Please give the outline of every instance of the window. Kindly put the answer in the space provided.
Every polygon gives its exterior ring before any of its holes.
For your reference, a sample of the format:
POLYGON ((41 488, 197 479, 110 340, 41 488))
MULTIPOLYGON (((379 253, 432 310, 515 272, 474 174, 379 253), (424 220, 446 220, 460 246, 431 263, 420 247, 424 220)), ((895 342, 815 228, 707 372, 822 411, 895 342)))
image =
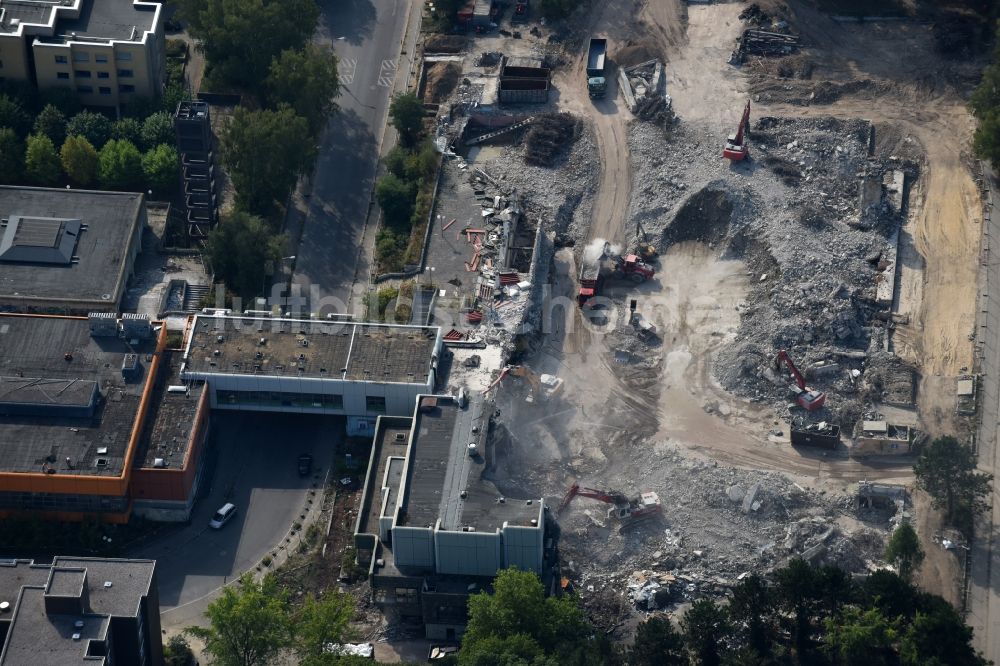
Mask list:
POLYGON ((89 53, 85 52, 73 52, 73 62, 90 62, 90 57, 89 53))
POLYGON ((93 94, 93 87, 88 85, 78 86, 77 90, 81 94, 93 94))
POLYGON ((130 93, 135 91, 135 86, 133 85, 120 85, 118 90, 122 93, 130 93))
POLYGON ((77 78, 91 78, 91 72, 86 70, 74 70, 74 73, 77 78))
POLYGON ((107 63, 108 61, 108 56, 105 54, 95 54, 95 62, 100 63, 107 63))
POLYGON ((119 51, 115 53, 115 59, 118 61, 132 61, 132 53, 125 51, 119 51))
POLYGON ((111 88, 102 86, 98 88, 101 95, 111 95, 111 88))
POLYGON ((101 71, 97 72, 97 78, 100 79, 109 79, 110 77, 110 73, 105 71, 101 71))
POLYGON ((68 80, 69 78, 69 73, 67 72, 58 72, 57 75, 57 79, 64 80, 68 80))
POLYGON ((4 68, 3 67, 3 62, 4 61, 0 60, 0 69, 4 68))
POLYGON ((58 64, 67 64, 68 60, 67 56, 63 55, 56 55, 55 58, 55 62, 58 64))
POLYGON ((122 78, 133 78, 133 70, 129 69, 118 69, 118 76, 122 78))
POLYGON ((377 396, 366 396, 366 411, 373 412, 386 412, 386 401, 385 397, 377 396))

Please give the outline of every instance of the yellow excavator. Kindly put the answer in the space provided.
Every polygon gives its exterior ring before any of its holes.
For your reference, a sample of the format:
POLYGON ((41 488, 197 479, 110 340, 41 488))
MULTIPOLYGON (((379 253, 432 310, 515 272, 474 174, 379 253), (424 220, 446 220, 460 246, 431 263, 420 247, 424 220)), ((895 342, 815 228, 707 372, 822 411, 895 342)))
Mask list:
POLYGON ((564 379, 548 374, 538 374, 524 366, 510 366, 508 374, 523 378, 528 381, 531 386, 531 390, 525 402, 547 402, 560 394, 564 387, 564 379))

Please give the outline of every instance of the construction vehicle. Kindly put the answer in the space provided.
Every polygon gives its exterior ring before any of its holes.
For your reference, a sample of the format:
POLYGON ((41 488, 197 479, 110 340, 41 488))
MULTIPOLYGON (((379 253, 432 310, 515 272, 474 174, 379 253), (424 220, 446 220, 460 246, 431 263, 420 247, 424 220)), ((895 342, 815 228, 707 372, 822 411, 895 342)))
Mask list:
POLYGON ((750 101, 748 100, 742 116, 736 133, 728 136, 722 156, 732 162, 738 162, 744 160, 749 154, 746 138, 749 133, 750 111, 750 101))
POLYGON ((550 374, 538 374, 524 366, 509 366, 509 374, 526 379, 531 386, 531 390, 525 402, 547 402, 560 394, 564 386, 564 379, 550 374))
POLYGON ((781 349, 774 359, 774 372, 780 372, 781 364, 785 365, 794 379, 795 384, 788 386, 795 396, 797 404, 808 411, 816 411, 824 406, 827 394, 808 387, 803 376, 794 364, 786 351, 781 349))
POLYGON ((615 517, 621 524, 619 531, 623 531, 661 515, 663 511, 660 499, 656 492, 644 492, 635 497, 631 498, 617 491, 595 489, 581 486, 574 481, 564 496, 557 510, 557 516, 562 514, 575 497, 582 496, 612 505, 608 512, 608 517, 615 517))
POLYGON ((655 245, 648 243, 644 243, 639 245, 637 252, 639 256, 643 261, 648 262, 658 257, 659 253, 655 245))
POLYGON ((607 54, 607 39, 601 38, 591 38, 590 43, 586 71, 589 96, 593 98, 604 98, 607 88, 606 70, 607 54))
POLYGON ((636 299, 630 299, 630 310, 629 323, 636 332, 639 339, 648 342, 656 341, 657 331, 655 326, 636 311, 637 303, 636 299))
POLYGON ((588 256, 585 251, 580 274, 580 288, 578 294, 578 302, 581 307, 586 306, 588 302, 598 294, 604 280, 609 277, 620 279, 626 279, 636 284, 644 282, 655 275, 655 269, 641 260, 638 255, 633 254, 624 256, 614 254, 609 243, 605 243, 601 253, 598 257, 588 256))

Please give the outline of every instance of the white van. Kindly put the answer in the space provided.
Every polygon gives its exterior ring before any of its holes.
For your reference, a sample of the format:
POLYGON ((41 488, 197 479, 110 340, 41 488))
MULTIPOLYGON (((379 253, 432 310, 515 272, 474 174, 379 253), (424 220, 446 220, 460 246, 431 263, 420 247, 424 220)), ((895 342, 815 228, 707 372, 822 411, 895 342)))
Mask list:
POLYGON ((209 524, 210 527, 216 529, 221 529, 236 513, 236 506, 231 503, 225 503, 214 515, 209 524))

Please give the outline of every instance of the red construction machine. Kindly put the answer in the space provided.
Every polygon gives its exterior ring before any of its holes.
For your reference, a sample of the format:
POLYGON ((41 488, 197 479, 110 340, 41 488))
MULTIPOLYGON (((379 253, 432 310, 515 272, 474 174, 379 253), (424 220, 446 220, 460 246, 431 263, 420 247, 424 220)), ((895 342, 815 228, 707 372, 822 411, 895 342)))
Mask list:
POLYGON ((614 516, 621 522, 620 531, 628 529, 658 516, 662 515, 662 504, 656 492, 645 492, 636 497, 630 498, 620 492, 611 490, 602 490, 579 486, 575 481, 569 488, 557 510, 557 516, 561 514, 575 497, 582 496, 612 505, 608 512, 609 517, 614 516))
POLYGON ((774 370, 780 373, 781 363, 785 365, 796 382, 788 388, 795 394, 797 404, 808 411, 814 411, 820 409, 825 404, 826 394, 808 387, 803 376, 794 364, 785 350, 780 350, 774 361, 774 370))
POLYGON ((638 255, 632 254, 623 256, 615 254, 611 248, 610 243, 605 243, 602 253, 597 257, 587 257, 585 252, 580 273, 580 288, 578 294, 578 302, 581 307, 585 306, 589 300, 598 294, 605 278, 625 279, 636 284, 644 282, 655 275, 655 268, 642 261, 638 255))
POLYGON ((723 157, 737 163, 747 157, 749 153, 746 137, 749 132, 750 112, 750 101, 748 100, 736 133, 727 137, 726 143, 723 153, 723 157))

